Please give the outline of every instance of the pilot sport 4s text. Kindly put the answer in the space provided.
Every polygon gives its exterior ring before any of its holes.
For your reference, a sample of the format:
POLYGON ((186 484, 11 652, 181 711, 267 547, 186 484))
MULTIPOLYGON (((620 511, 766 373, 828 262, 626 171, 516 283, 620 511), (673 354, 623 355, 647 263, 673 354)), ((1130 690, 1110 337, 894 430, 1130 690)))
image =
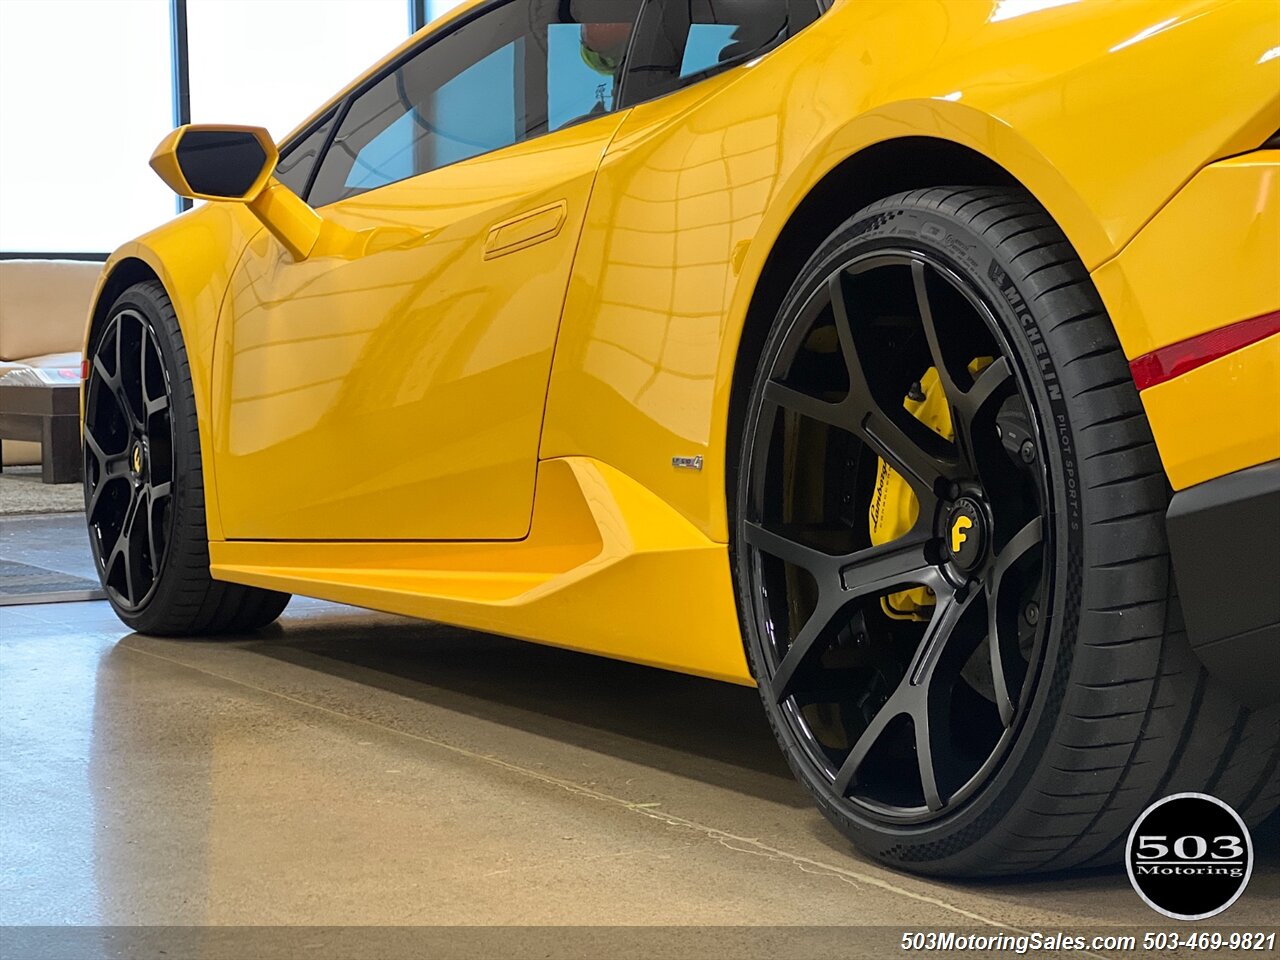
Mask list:
POLYGON ((756 687, 788 763, 826 816, 869 857, 927 875, 1045 872, 1115 862, 1134 819, 1152 800, 1187 789, 1216 794, 1256 825, 1280 803, 1280 28, 1275 4, 1224 0, 836 0, 471 0, 415 35, 277 144, 259 127, 186 125, 163 140, 150 164, 178 194, 206 202, 116 251, 105 266, 88 322, 83 397, 86 507, 94 556, 111 604, 130 629, 164 636, 241 635, 272 623, 294 593, 483 630, 756 687))

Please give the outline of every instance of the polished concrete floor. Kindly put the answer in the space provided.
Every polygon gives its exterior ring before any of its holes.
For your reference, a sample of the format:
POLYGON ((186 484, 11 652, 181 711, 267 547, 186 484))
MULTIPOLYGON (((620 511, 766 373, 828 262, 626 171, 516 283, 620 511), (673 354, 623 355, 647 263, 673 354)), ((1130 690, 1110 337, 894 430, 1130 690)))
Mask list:
MULTIPOLYGON (((130 634, 101 602, 0 607, 0 925, 850 925, 924 929, 957 926, 1035 930, 1110 924, 1169 925, 1140 902, 1119 871, 989 883, 939 883, 895 873, 861 858, 816 812, 779 757, 753 691, 494 637, 297 598, 278 624, 256 636, 224 642, 175 642, 130 634)), ((0 520, 0 556, 92 576, 79 517, 0 520)), ((1250 888, 1223 921, 1273 926, 1280 915, 1280 845, 1274 820, 1258 838, 1262 856, 1250 888)))

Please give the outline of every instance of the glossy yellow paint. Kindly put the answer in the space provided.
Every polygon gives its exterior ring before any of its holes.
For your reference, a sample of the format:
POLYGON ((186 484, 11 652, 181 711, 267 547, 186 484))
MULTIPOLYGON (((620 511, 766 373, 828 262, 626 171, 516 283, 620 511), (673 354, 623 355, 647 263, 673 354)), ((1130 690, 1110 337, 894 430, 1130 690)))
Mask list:
POLYGON ((751 683, 738 631, 726 546, 709 540, 653 494, 609 466, 579 457, 545 461, 539 465, 539 494, 529 535, 521 541, 488 543, 416 543, 400 542, 343 544, 226 542, 211 544, 212 571, 220 578, 541 641, 554 645, 745 684, 751 683), (646 630, 644 643, 637 643, 637 628, 646 630))
MULTIPOLYGON (((1107 298, 1124 345, 1166 343, 1190 323, 1152 315, 1150 291, 1168 280, 1178 210, 1197 200, 1199 172, 1220 159, 1255 149, 1280 126, 1280 71, 1273 6, 1222 0, 1085 0, 1048 6, 999 0, 840 0, 820 21, 769 54, 660 99, 322 208, 312 249, 258 225, 299 211, 285 188, 269 184, 261 209, 213 203, 121 248, 106 270, 145 262, 171 293, 193 363, 215 576, 452 622, 726 679, 746 679, 726 555, 730 402, 748 310, 782 232, 816 187, 877 144, 921 137, 982 154, 1033 194, 1056 220, 1100 283, 1122 274, 1126 299, 1107 298), (672 457, 702 457, 702 471, 672 469, 672 457), (1184 68, 1212 53, 1214 79, 1184 68)), ((1262 357, 1260 367, 1233 376, 1250 397, 1275 400, 1267 356, 1255 346, 1147 392, 1157 436, 1190 414, 1180 391, 1220 374, 1219 365, 1262 357)), ((1268 239, 1224 217, 1219 235, 1248 263, 1269 257, 1268 239)), ((1176 276, 1191 298, 1210 303, 1213 282, 1198 272, 1176 276)), ((472 0, 426 31, 428 35, 480 6, 472 0)), ((364 76, 423 41, 421 33, 364 76)), ((1274 198, 1260 215, 1274 223, 1274 198)))
POLYGON ((329 233, 347 238, 298 261, 265 232, 252 239, 236 269, 219 324, 214 376, 221 399, 214 412, 215 462, 224 532, 233 539, 515 539, 527 534, 533 505, 539 431, 561 307, 595 170, 621 119, 613 114, 350 198, 322 209, 329 233), (555 210, 556 228, 510 240, 520 254, 485 259, 489 234, 555 210))
MULTIPOLYGON (((276 237, 294 260, 304 259, 314 251, 326 225, 325 221, 299 197, 272 176, 279 159, 278 149, 265 128, 233 125, 189 125, 180 126, 164 138, 154 152, 149 164, 159 177, 179 196, 203 200, 244 202, 248 210, 276 237), (240 196, 226 196, 204 193, 191 186, 179 156, 179 145, 191 132, 244 133, 251 134, 263 149, 261 170, 247 190, 240 196)), ((329 232, 342 233, 335 225, 329 232)))
POLYGON ((1121 254, 1093 273, 1094 281, 1116 323, 1125 353, 1130 359, 1226 325, 1280 309, 1280 149, 1250 153, 1207 166, 1159 213, 1121 254))
MULTIPOLYGON (((179 319, 190 364, 196 410, 201 426, 200 442, 203 463, 213 465, 212 427, 214 416, 212 378, 216 321, 239 253, 261 226, 243 203, 210 203, 191 211, 117 249, 106 261, 90 310, 83 350, 87 354, 93 321, 103 318, 111 305, 102 293, 119 277, 154 277, 164 286, 179 319)), ((206 467, 204 476, 207 529, 211 540, 224 537, 218 504, 216 472, 206 467)))
MULTIPOLYGON (((1132 358, 1235 322, 1280 309, 1280 151, 1270 149, 1233 158, 1206 167, 1152 221, 1122 253, 1094 273, 1095 282, 1117 326, 1126 355, 1132 358)), ((1274 337, 1146 390, 1141 394, 1170 484, 1176 490, 1280 456, 1280 338, 1274 337)))
POLYGON ((323 238, 331 240, 328 246, 344 245, 349 241, 344 232, 330 225, 288 187, 272 178, 266 184, 247 205, 249 210, 270 232, 294 260, 302 260, 312 255, 323 238))
MULTIPOLYGON (((589 455, 610 462, 675 505, 712 539, 728 539, 725 489, 732 388, 741 331, 761 273, 792 213, 829 172, 873 144, 906 136, 926 136, 970 148, 997 162, 1046 206, 1090 268, 1109 260, 1206 162, 1260 145, 1280 124, 1280 59, 1263 56, 1275 45, 1274 18, 1262 4, 1199 2, 1072 3, 1013 16, 1027 4, 859 1, 840 3, 811 29, 764 59, 631 111, 601 166, 566 306, 543 435, 542 456, 589 455), (1169 78, 1213 49, 1221 83, 1170 83, 1169 78), (670 470, 671 455, 703 456, 706 467, 698 476, 670 470), (1120 109, 1116 91, 1142 109, 1120 109)), ((1125 315, 1116 325, 1143 322, 1125 315)))
POLYGON ((1274 335, 1144 391, 1141 395, 1171 487, 1178 490, 1243 468, 1280 458, 1280 335, 1274 335))

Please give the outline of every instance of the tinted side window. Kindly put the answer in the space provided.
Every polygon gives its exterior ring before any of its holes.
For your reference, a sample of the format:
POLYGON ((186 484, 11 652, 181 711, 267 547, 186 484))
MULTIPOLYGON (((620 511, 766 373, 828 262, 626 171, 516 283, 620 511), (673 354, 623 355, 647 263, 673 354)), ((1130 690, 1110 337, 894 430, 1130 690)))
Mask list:
POLYGON ((331 112, 328 116, 321 120, 313 129, 291 143, 287 149, 281 156, 275 171, 275 177, 300 196, 305 196, 312 172, 327 139, 334 120, 335 114, 331 112))
POLYGON ((510 0, 432 41, 403 64, 355 96, 320 167, 308 197, 313 206, 320 206, 537 136, 614 109, 616 93, 640 0, 510 0))
POLYGON ((647 0, 627 69, 625 96, 627 103, 635 103, 663 95, 772 47, 787 37, 790 31, 804 26, 818 14, 815 0, 647 0))

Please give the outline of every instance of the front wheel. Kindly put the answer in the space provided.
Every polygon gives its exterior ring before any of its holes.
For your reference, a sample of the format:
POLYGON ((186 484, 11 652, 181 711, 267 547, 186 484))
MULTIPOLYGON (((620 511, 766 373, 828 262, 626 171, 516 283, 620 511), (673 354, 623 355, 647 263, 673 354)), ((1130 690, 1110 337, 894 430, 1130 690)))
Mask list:
POLYGON ((868 854, 899 867, 940 875, 980 875, 1055 869, 1114 861, 1134 817, 1155 798, 1186 789, 1213 791, 1255 823, 1276 807, 1280 711, 1249 712, 1209 679, 1190 654, 1171 587, 1163 518, 1169 490, 1121 348, 1083 267, 1047 214, 1024 193, 1000 188, 940 188, 899 195, 865 208, 828 238, 798 277, 767 339, 749 396, 734 489, 734 571, 747 649, 768 716, 790 764, 828 818, 868 854))
POLYGON ((276 620, 290 598, 286 594, 215 581, 210 576, 199 431, 187 355, 173 307, 159 282, 144 282, 125 289, 91 337, 84 409, 85 506, 91 547, 107 598, 122 622, 138 632, 162 635, 205 635, 251 631, 276 620))

